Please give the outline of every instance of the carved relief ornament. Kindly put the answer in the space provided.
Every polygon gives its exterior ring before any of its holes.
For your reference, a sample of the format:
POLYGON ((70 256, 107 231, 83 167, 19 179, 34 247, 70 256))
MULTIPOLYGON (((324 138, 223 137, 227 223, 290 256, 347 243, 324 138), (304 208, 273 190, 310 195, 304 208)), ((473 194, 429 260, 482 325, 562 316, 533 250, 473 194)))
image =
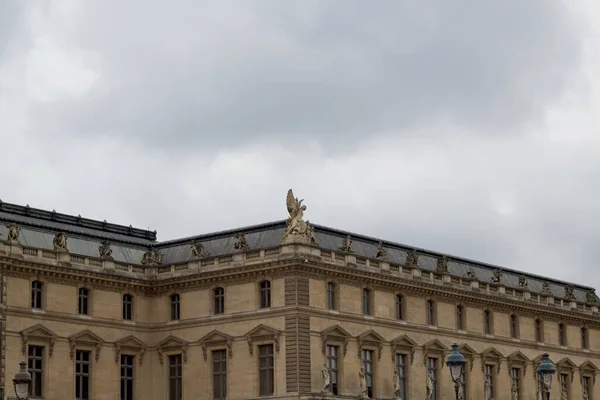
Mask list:
POLYGON ((574 290, 574 286, 571 284, 569 284, 564 287, 564 291, 565 295, 564 294, 564 299, 568 301, 574 301, 575 299, 574 290))
POLYGON ((385 343, 385 339, 383 337, 373 330, 368 330, 357 337, 358 349, 358 355, 359 359, 362 359, 362 349, 371 347, 377 349, 377 359, 380 360, 382 355, 383 345, 385 343))
POLYGON ((527 365, 531 362, 529 358, 522 353, 521 351, 517 350, 511 354, 507 357, 507 361, 508 365, 507 370, 510 375, 513 367, 518 366, 523 369, 523 376, 525 376, 527 371, 527 365))
POLYGON ((473 367, 474 363, 475 355, 476 357, 477 353, 474 349, 472 349, 468 344, 464 343, 459 347, 459 351, 465 358, 469 366, 469 370, 471 371, 473 367))
POLYGON ((557 376, 560 376, 562 374, 566 374, 570 376, 571 383, 572 381, 573 383, 574 373, 577 369, 577 365, 567 357, 565 357, 556 363, 557 372, 557 376))
POLYGON ((19 243, 19 238, 21 230, 21 228, 18 224, 14 223, 8 226, 7 240, 8 242, 19 243))
POLYGON ((502 354, 497 350, 492 347, 487 349, 481 353, 481 364, 482 372, 485 373, 485 367, 486 363, 492 363, 497 366, 496 370, 496 374, 500 373, 502 359, 504 358, 502 354))
POLYGON ((180 352, 184 363, 188 363, 188 351, 189 343, 172 335, 170 335, 161 341, 157 346, 157 351, 161 367, 164 363, 164 353, 180 352))
POLYGON ((161 265, 162 263, 162 254, 157 250, 152 247, 150 247, 150 249, 145 253, 144 254, 141 261, 142 265, 152 266, 161 265))
POLYGON ((596 291, 592 289, 586 293, 586 302, 589 304, 596 304, 597 302, 597 297, 595 292, 596 291))
POLYGON ((196 259, 205 258, 207 255, 205 251, 204 247, 201 243, 197 241, 193 241, 190 245, 190 256, 192 259, 196 259))
POLYGON ((234 249, 237 251, 246 251, 250 249, 249 245, 243 232, 240 232, 236 233, 234 237, 235 237, 234 249))
POLYGON ((52 357, 56 341, 57 335, 49 329, 40 324, 36 324, 26 329, 21 332, 22 348, 22 354, 25 356, 27 353, 27 347, 30 342, 40 342, 44 343, 48 345, 49 353, 48 352, 49 357, 52 357))
POLYGON ((135 355, 139 358, 139 365, 142 365, 145 352, 147 348, 146 344, 134 336, 130 335, 114 343, 115 351, 115 363, 119 363, 120 355, 123 353, 131 353, 135 355))
POLYGON ((83 331, 73 335, 68 338, 70 351, 69 354, 71 359, 73 359, 75 355, 76 350, 78 346, 82 346, 88 348, 93 348, 95 353, 95 357, 96 363, 100 357, 100 353, 104 340, 92 332, 88 330, 83 331))
POLYGON ((67 246, 67 237, 65 233, 61 232, 55 235, 53 241, 54 250, 57 251, 68 251, 67 246))
POLYGON ((423 345, 423 361, 424 365, 427 365, 427 359, 432 356, 436 356, 440 358, 440 364, 443 369, 446 353, 450 350, 446 346, 437 339, 434 339, 423 345))
POLYGON ((416 250, 417 249, 413 249, 409 251, 407 251, 406 260, 406 265, 409 266, 413 266, 413 267, 418 265, 418 254, 416 250))
POLYGON ((375 259, 384 260, 387 258, 387 249, 384 247, 383 242, 380 241, 377 247, 377 251, 375 259))
POLYGON ((342 245, 339 249, 344 252, 351 253, 353 252, 352 247, 352 243, 353 243, 350 235, 347 235, 345 239, 343 239, 342 245))
POLYGON ((448 273, 448 261, 449 261, 447 256, 443 256, 440 258, 438 258, 436 265, 436 272, 444 273, 448 273))
POLYGON ((100 244, 98 249, 99 253, 99 257, 102 259, 108 259, 108 260, 112 259, 112 254, 113 250, 112 250, 110 242, 107 240, 103 240, 100 244))
POLYGON ((348 332, 338 325, 334 325, 326 329, 321 332, 322 346, 322 351, 323 355, 326 355, 326 351, 327 345, 337 345, 341 346, 344 357, 347 352, 348 343, 351 336, 348 332))
POLYGON ((217 330, 213 330, 201 338, 199 341, 202 349, 204 362, 208 360, 208 349, 218 347, 227 349, 227 353, 229 358, 233 358, 233 349, 232 347, 234 338, 217 330))
POLYGON ((280 338, 281 332, 278 330, 261 324, 256 327, 245 334, 245 337, 249 347, 249 351, 250 355, 253 355, 254 347, 255 343, 260 342, 273 342, 276 352, 279 353, 280 349, 280 338))
POLYGON ((392 361, 395 363, 396 354, 401 353, 410 354, 410 359, 409 363, 411 366, 415 358, 414 356, 417 345, 411 338, 406 335, 402 335, 391 342, 392 356, 392 361))

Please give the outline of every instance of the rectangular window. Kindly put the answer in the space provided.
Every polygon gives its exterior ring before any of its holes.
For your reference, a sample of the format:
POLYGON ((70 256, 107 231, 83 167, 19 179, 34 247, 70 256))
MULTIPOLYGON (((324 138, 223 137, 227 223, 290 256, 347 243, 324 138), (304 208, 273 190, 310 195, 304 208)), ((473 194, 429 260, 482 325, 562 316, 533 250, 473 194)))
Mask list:
POLYGON ((84 315, 88 315, 88 310, 89 292, 87 288, 80 288, 79 290, 78 313, 84 315))
POLYGON ((182 400, 182 356, 179 354, 175 355, 169 355, 169 400, 182 400))
POLYGON ((456 318, 457 330, 459 330, 463 331, 464 329, 464 311, 463 307, 459 305, 459 306, 456 307, 456 318))
POLYGON ((516 315, 511 315, 510 318, 510 332, 511 338, 517 338, 518 334, 518 328, 517 324, 518 324, 516 315))
POLYGON ((582 379, 582 391, 584 395, 584 398, 588 398, 586 399, 591 400, 593 399, 592 387, 591 384, 591 380, 589 376, 583 376, 582 379))
POLYGON ((586 328, 584 327, 582 328, 581 329, 581 335, 582 349, 587 350, 589 349, 588 336, 588 332, 586 328))
POLYGON ((127 294, 126 293, 123 297, 123 305, 122 303, 123 308, 122 312, 123 316, 123 320, 132 320, 132 307, 133 299, 131 295, 127 294))
POLYGON ((399 395, 401 400, 407 400, 407 377, 406 356, 403 354, 396 354, 396 369, 399 379, 400 387, 400 391, 399 395))
POLYGON ((31 307, 37 309, 42 309, 43 307, 42 297, 43 291, 43 283, 39 281, 34 281, 31 285, 31 307))
POLYGON ((520 374, 520 370, 517 368, 512 368, 511 371, 511 399, 518 400, 521 398, 521 391, 520 374))
POLYGON ((570 375, 562 373, 564 374, 560 374, 560 386, 561 394, 566 393, 567 397, 565 398, 570 399, 570 387, 569 383, 570 381, 569 376, 570 375))
POLYGON ((76 350, 76 376, 75 374, 76 381, 76 400, 89 400, 90 366, 90 351, 84 351, 76 350))
POLYGON ((435 317, 435 306, 433 301, 431 300, 427 300, 426 304, 427 320, 428 325, 433 326, 436 324, 435 317))
POLYGON ((264 281, 260 283, 260 308, 270 308, 271 306, 271 286, 270 281, 264 281))
POLYGON ((123 353, 120 357, 121 366, 120 377, 120 400, 134 400, 134 356, 130 355, 123 355, 123 353))
POLYGON ((484 333, 487 334, 492 334, 492 327, 491 314, 489 310, 484 310, 484 333))
POLYGON ((494 372, 495 368, 493 365, 486 364, 485 367, 485 378, 486 386, 487 386, 489 382, 489 395, 491 398, 495 398, 494 372))
POLYGON ((32 381, 30 387, 30 396, 35 397, 43 397, 43 385, 44 351, 44 347, 40 346, 28 346, 28 371, 31 375, 32 381))
POLYGON ((224 293, 224 289, 220 287, 214 289, 214 312, 216 315, 223 314, 224 312, 225 300, 224 293))
POLYGON ((397 320, 404 320, 404 313, 403 306, 404 308, 403 296, 399 294, 397 295, 396 296, 396 316, 397 320))
POLYGON ((534 323, 535 325, 535 334, 536 342, 541 343, 543 342, 542 327, 541 322, 539 319, 535 319, 534 323))
POLYGON ((430 376, 433 384, 431 400, 437 400, 438 398, 437 372, 437 361, 439 361, 435 358, 428 358, 427 361, 427 370, 428 376, 430 376))
POLYGON ((370 298, 371 294, 369 290, 367 289, 363 289, 363 314, 366 315, 371 315, 371 309, 370 298))
POLYGON ((331 372, 331 382, 329 390, 335 395, 338 395, 339 374, 338 363, 338 350, 339 350, 337 346, 331 346, 327 345, 327 366, 331 372))
POLYGON ((558 326, 559 345, 562 346, 566 346, 566 342, 565 325, 561 323, 558 326))
POLYGON ((374 375, 373 364, 373 350, 362 350, 362 356, 363 366, 365 373, 366 379, 367 393, 369 398, 373 398, 374 375))
POLYGON ((213 399, 220 400, 226 399, 227 395, 227 350, 216 350, 212 352, 213 362, 213 399))
POLYGON ((327 307, 332 310, 336 309, 335 298, 335 284, 331 282, 327 282, 327 307))
POLYGON ((175 294, 171 295, 171 320, 175 321, 180 319, 180 313, 181 299, 179 294, 175 294))
POLYGON ((262 396, 271 396, 274 392, 274 361, 273 344, 258 345, 259 353, 259 394, 262 396))

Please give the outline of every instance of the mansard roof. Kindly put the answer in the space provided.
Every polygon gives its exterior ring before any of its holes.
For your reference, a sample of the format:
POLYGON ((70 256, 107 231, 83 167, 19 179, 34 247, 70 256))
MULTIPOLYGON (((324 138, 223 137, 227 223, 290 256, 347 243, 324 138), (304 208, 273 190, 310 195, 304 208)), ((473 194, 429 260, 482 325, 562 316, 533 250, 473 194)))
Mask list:
MULTIPOLYGON (((226 256, 234 253, 235 233, 243 232, 251 251, 279 247, 287 225, 284 220, 172 240, 158 242, 156 231, 147 230, 49 211, 0 202, 0 240, 6 238, 7 226, 16 222, 21 228, 20 238, 22 246, 52 250, 54 234, 64 232, 68 238, 68 248, 72 254, 87 257, 99 257, 99 244, 105 240, 111 242, 112 256, 116 262, 139 265, 145 253, 152 247, 162 254, 162 264, 167 265, 187 262, 190 257, 190 243, 195 242, 201 243, 208 257, 226 256)), ((542 293, 543 284, 547 282, 552 295, 557 298, 565 298, 565 288, 569 283, 467 259, 443 254, 424 249, 313 224, 315 240, 322 250, 339 251, 344 239, 349 235, 352 240, 352 253, 358 257, 374 258, 378 249, 378 244, 382 243, 387 251, 387 262, 396 265, 403 265, 407 263, 407 256, 412 250, 418 254, 417 267, 425 271, 435 272, 438 260, 444 257, 447 261, 448 273, 454 276, 465 277, 472 271, 480 282, 491 282, 494 270, 502 270, 501 284, 508 288, 521 289, 519 279, 522 275, 527 281, 528 290, 534 293, 542 293)), ((588 302, 586 297, 592 288, 581 285, 573 285, 573 294, 576 301, 582 303, 588 302)), ((596 301, 600 304, 600 298, 596 297, 596 301)))

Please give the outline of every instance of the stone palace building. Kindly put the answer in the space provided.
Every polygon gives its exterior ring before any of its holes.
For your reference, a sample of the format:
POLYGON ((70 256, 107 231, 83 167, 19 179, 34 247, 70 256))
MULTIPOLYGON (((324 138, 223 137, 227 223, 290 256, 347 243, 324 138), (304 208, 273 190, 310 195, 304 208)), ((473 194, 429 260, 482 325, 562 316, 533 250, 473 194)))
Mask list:
POLYGON ((83 399, 87 400, 316 399, 354 399, 358 398, 454 400, 453 384, 445 361, 452 343, 458 343, 467 362, 462 387, 465 399, 482 400, 486 395, 498 400, 537 399, 538 387, 535 371, 543 353, 548 353, 557 367, 551 398, 600 400, 600 388, 595 386, 600 360, 600 320, 598 316, 598 298, 592 288, 315 225, 302 219, 306 208, 289 191, 287 199, 288 220, 180 239, 158 242, 156 232, 0 202, 0 387, 4 398, 14 398, 11 379, 25 359, 33 379, 30 397, 47 400, 83 399))

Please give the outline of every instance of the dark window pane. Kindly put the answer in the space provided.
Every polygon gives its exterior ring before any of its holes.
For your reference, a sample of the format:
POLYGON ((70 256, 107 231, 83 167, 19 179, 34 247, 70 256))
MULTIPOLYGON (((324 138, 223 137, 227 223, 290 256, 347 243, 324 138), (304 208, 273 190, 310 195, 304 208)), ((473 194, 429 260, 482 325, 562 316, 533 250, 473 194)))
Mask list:
POLYGON ((30 387, 30 395, 36 397, 43 397, 43 363, 44 347, 38 346, 28 346, 28 372, 31 374, 32 380, 30 387))
POLYGON ((269 396, 273 394, 274 390, 274 370, 273 349, 273 345, 269 344, 270 345, 259 345, 259 394, 262 396, 269 396))

